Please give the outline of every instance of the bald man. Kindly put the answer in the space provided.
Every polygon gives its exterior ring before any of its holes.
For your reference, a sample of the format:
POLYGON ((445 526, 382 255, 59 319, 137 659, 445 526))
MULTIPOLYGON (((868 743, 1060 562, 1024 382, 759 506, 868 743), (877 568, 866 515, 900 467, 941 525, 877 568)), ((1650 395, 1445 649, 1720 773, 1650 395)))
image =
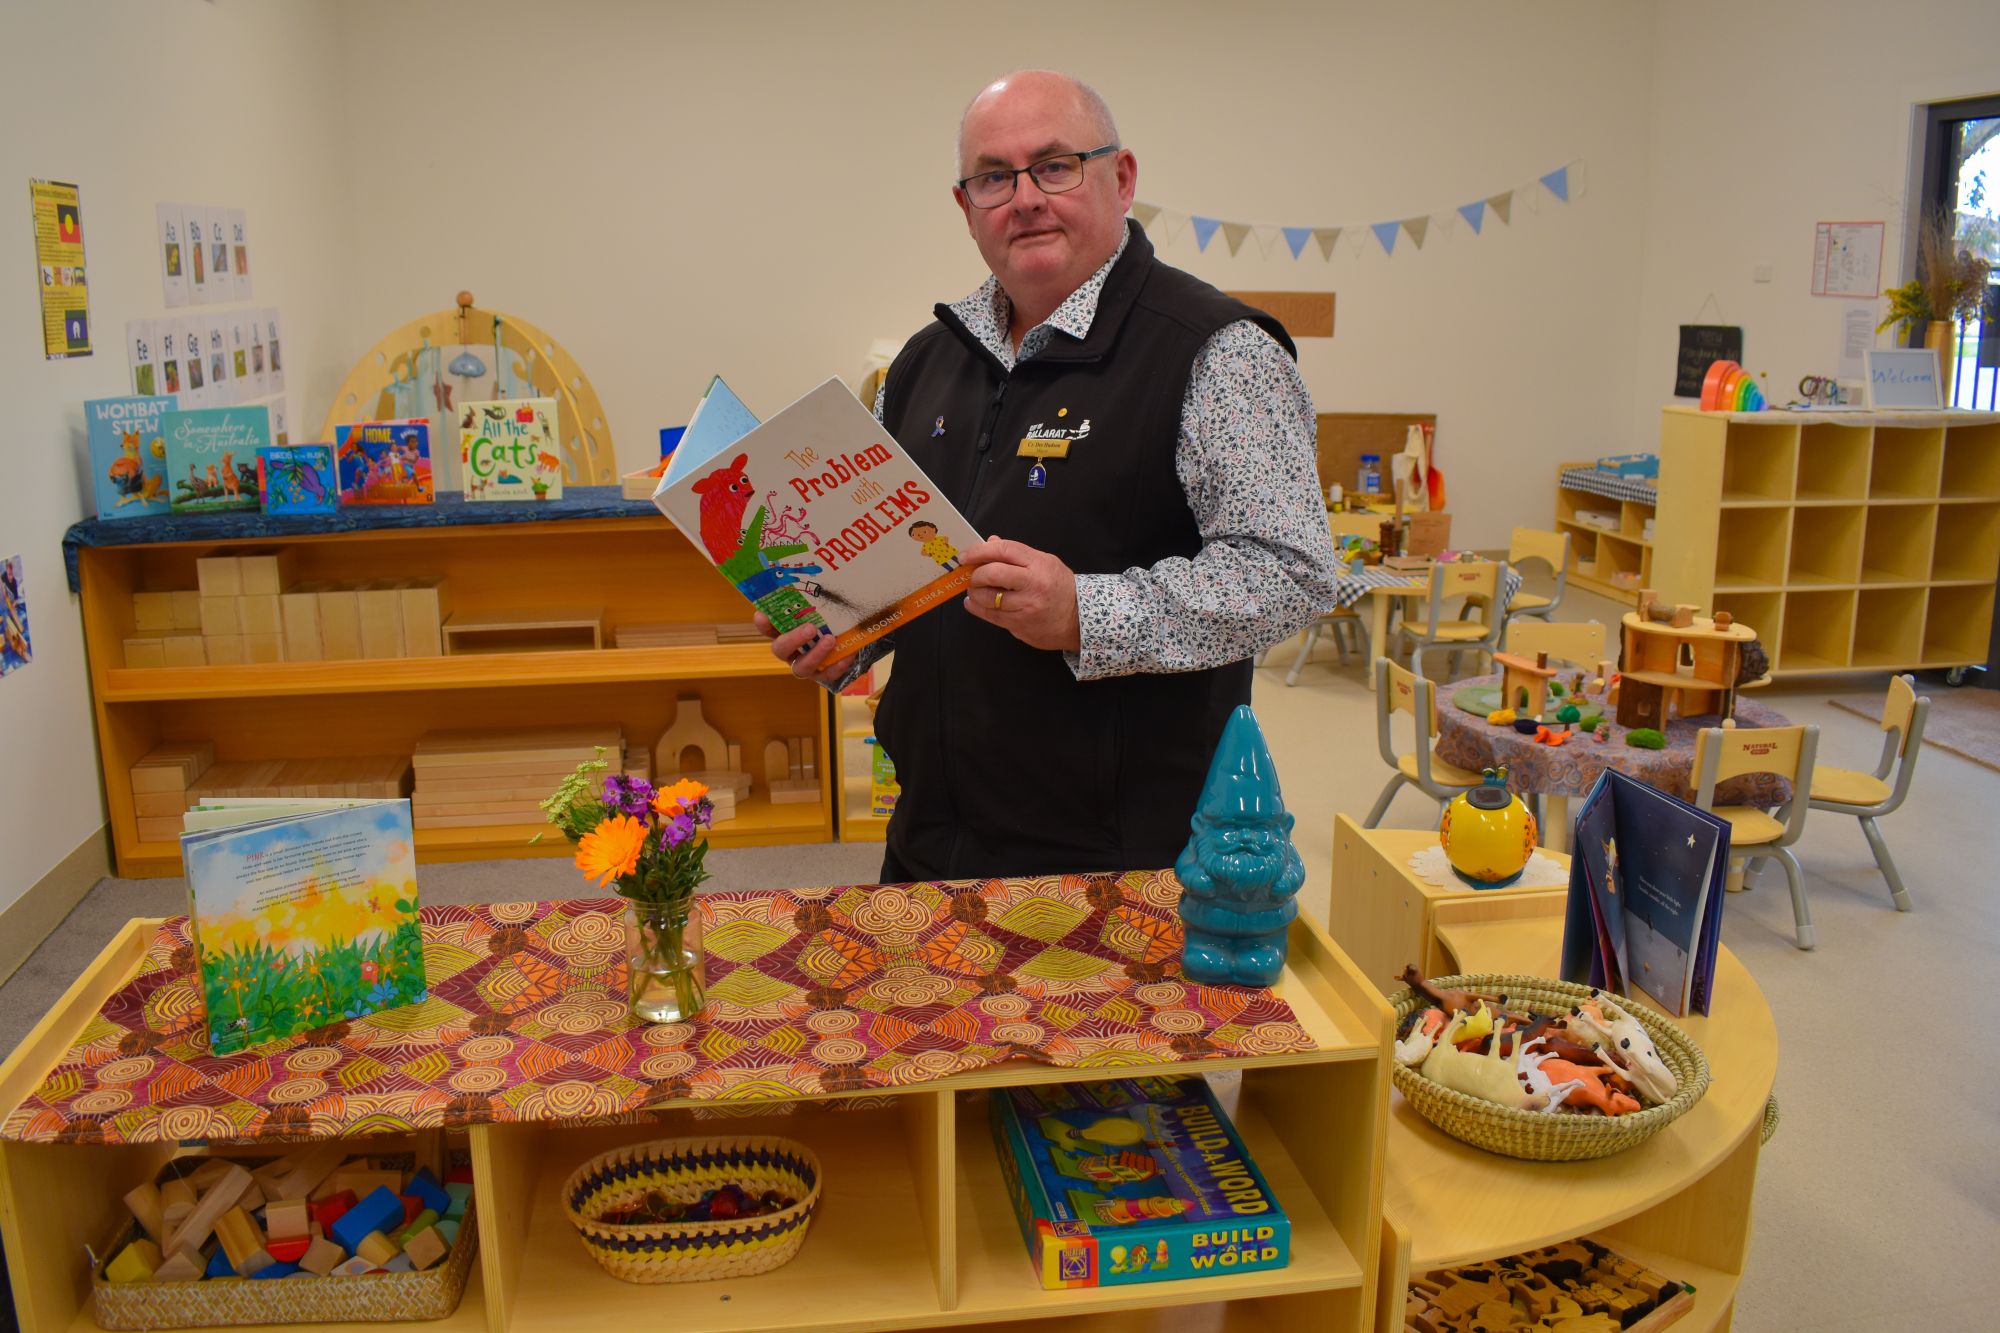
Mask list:
POLYGON ((1294 344, 1276 320, 1157 260, 1143 231, 1125 218, 1136 192, 1137 158, 1120 144, 1109 108, 1085 83, 1050 71, 1020 71, 982 89, 961 118, 953 197, 992 277, 911 339, 891 366, 875 409, 886 427, 987 539, 959 556, 975 573, 966 599, 920 618, 854 658, 827 661, 833 641, 804 628, 773 639, 773 651, 798 674, 835 687, 891 648, 897 659, 875 723, 903 789, 888 831, 883 882, 1169 867, 1185 842, 1209 759, 1231 709, 1250 700, 1252 658, 1331 609, 1334 561, 1316 470, 1314 405, 1296 369, 1294 344))

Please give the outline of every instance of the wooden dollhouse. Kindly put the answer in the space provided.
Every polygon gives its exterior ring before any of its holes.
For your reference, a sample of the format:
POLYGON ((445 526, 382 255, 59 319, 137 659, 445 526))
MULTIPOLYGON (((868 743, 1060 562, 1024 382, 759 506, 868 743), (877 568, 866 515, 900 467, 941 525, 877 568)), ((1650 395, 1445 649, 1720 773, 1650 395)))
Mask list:
POLYGON ((1541 652, 1530 658, 1518 655, 1501 653, 1494 655, 1493 662, 1502 670, 1501 693, 1501 707, 1516 710, 1520 717, 1541 717, 1546 703, 1549 683, 1559 672, 1548 664, 1549 653, 1541 652))
POLYGON ((1725 615, 1714 618, 1696 615, 1685 605, 1662 613, 1654 605, 1651 589, 1639 593, 1638 609, 1623 616, 1617 722, 1622 727, 1663 729, 1671 716, 1733 716, 1744 647, 1756 639, 1756 631, 1725 615), (1653 619, 1654 614, 1667 614, 1667 621, 1653 619))

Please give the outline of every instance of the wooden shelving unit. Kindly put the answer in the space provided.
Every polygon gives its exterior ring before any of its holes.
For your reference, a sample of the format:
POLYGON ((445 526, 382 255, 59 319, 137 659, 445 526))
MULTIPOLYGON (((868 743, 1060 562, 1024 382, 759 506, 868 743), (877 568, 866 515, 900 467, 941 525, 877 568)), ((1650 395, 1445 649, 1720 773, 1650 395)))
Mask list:
POLYGON ((1759 633, 1777 675, 1798 676, 1858 670, 1948 669, 1985 663, 2000 563, 2000 416, 1990 413, 1711 413, 1673 406, 1663 412, 1656 504, 1648 507, 1557 487, 1556 522, 1572 535, 1572 582, 1623 599, 1642 586, 1656 589, 1661 599, 1729 612, 1759 633), (1621 506, 1620 531, 1607 534, 1573 519, 1578 509, 1606 509, 1621 506), (1639 540, 1647 516, 1656 517, 1653 543, 1639 540), (1640 579, 1613 582, 1612 573, 1635 569, 1640 579))
MULTIPOLYGON (((937 1328, 1035 1319, 1034 1328, 1128 1327, 1147 1312, 1227 1301, 1250 1326, 1360 1331, 1374 1327, 1380 1270, 1391 1010, 1315 922, 1301 916, 1292 929, 1289 964, 1277 988, 1319 1047, 1311 1052, 1159 1065, 1060 1069, 1017 1061, 938 1081, 876 1089, 861 1104, 830 1097, 730 1105, 727 1119, 714 1119, 713 1104, 667 1103, 646 1123, 600 1127, 551 1122, 469 1126, 481 1252, 462 1305, 448 1321, 375 1325, 395 1333, 441 1328, 457 1333, 611 1333, 658 1325, 668 1308, 674 1328, 697 1332, 937 1328), (1293 1224, 1292 1259, 1285 1269, 1171 1282, 1047 1292, 1036 1282, 987 1129, 984 1093, 993 1088, 1152 1074, 1227 1073, 1218 1091, 1293 1224), (561 1184, 586 1158, 618 1144, 665 1137, 770 1132, 802 1140, 823 1163, 822 1201, 799 1257, 768 1274, 672 1287, 633 1286, 608 1276, 586 1254, 562 1211, 561 1184)), ((92 1329, 82 1246, 103 1247, 124 1220, 121 1193, 158 1166, 169 1146, 0 1144, 0 1225, 26 1331, 92 1329)), ((137 964, 157 922, 133 921, 0 1069, 0 1115, 36 1086, 137 964)))
MULTIPOLYGON (((603 606, 606 644, 621 624, 740 622, 746 609, 739 595, 677 531, 654 516, 351 531, 253 540, 193 541, 80 549, 81 602, 99 745, 120 876, 179 875, 178 845, 139 840, 127 774, 134 761, 162 740, 213 739, 220 760, 409 753, 417 737, 431 729, 616 722, 630 744, 650 745, 666 726, 681 694, 699 694, 707 718, 740 746, 757 785, 734 819, 716 825, 711 841, 721 847, 831 841, 835 778, 826 774, 818 802, 771 805, 755 757, 775 737, 812 736, 822 756, 832 752, 831 725, 819 686, 793 679, 761 643, 626 649, 490 652, 442 657, 132 669, 122 663, 123 640, 134 633, 131 592, 195 587, 195 560, 209 554, 290 549, 296 579, 350 582, 440 574, 447 580, 453 612, 477 615, 588 602, 603 606)), ((417 829, 419 861, 569 854, 560 838, 529 845, 542 825, 417 829)))

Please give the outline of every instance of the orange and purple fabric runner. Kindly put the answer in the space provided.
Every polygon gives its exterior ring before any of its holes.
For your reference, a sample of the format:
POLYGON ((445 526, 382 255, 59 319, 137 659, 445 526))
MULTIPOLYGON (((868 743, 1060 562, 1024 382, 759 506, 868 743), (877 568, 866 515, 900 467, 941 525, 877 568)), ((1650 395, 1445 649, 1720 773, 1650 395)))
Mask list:
POLYGON ((706 1008, 692 1023, 647 1026, 629 1017, 625 997, 623 903, 619 899, 433 907, 422 910, 429 999, 225 1057, 210 1054, 186 919, 163 922, 136 976, 109 999, 41 1087, 8 1115, 0 1136, 17 1141, 110 1143, 271 1138, 323 1138, 491 1122, 550 1120, 613 1121, 668 1102, 778 1100, 880 1089, 941 1078, 1016 1059, 1074 1068, 1103 1068, 1303 1051, 1314 1046, 1289 1006, 1265 990, 1191 985, 1180 974, 1179 883, 1165 871, 702 895, 699 907, 710 982, 706 1008))

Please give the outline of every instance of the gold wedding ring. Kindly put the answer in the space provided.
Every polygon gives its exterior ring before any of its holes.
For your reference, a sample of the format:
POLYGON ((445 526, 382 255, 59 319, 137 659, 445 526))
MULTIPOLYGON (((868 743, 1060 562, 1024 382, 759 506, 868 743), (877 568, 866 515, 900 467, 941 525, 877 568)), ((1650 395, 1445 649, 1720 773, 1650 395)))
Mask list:
POLYGON ((996 613, 1001 610, 1004 591, 997 590, 995 594, 993 605, 993 609, 996 613))

